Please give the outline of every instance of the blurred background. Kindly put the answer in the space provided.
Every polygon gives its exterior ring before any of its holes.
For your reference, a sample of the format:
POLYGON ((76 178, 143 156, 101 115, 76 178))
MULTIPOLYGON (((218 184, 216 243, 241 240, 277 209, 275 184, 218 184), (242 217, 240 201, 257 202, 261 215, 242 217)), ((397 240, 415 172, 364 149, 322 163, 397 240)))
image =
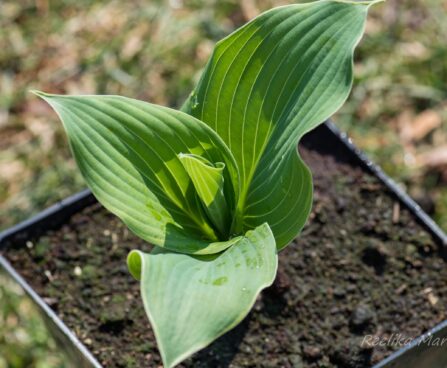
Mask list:
MULTIPOLYGON (((99 1, 77 0, 2 0, 0 7, 0 229, 11 226, 59 200, 84 188, 84 184, 70 154, 61 124, 46 104, 29 93, 30 88, 53 93, 90 94, 119 94, 173 107, 179 107, 195 84, 215 42, 266 9, 291 2, 271 0, 167 0, 99 1)), ((447 227, 447 0, 389 0, 373 8, 367 22, 366 34, 356 53, 354 87, 348 101, 335 117, 337 124, 391 176, 400 183, 443 228, 447 227)), ((63 364, 37 315, 19 290, 0 273, 0 367, 59 367, 63 364)))
POLYGON ((24 297, 24 291, 14 282, 0 269, 0 368, 33 368, 68 367, 65 362, 64 356, 58 350, 54 342, 51 338, 40 316, 29 299, 24 297))

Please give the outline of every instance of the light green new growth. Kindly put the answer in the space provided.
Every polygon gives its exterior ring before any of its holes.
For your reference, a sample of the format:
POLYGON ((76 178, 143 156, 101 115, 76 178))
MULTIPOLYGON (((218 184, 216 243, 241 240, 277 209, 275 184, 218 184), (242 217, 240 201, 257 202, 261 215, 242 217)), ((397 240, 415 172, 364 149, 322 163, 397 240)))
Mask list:
POLYGON ((229 210, 225 200, 224 189, 224 179, 223 172, 225 167, 225 163, 219 162, 214 165, 204 158, 193 154, 184 154, 182 153, 178 155, 193 184, 198 196, 205 208, 205 210, 211 221, 216 227, 221 235, 228 236, 230 216, 229 210))
POLYGON ((218 43, 198 84, 180 111, 119 96, 62 96, 35 92, 52 106, 63 122, 73 154, 86 181, 99 202, 116 215, 137 235, 156 246, 152 252, 132 251, 127 260, 132 275, 140 281, 144 307, 151 323, 165 367, 171 367, 205 346, 236 325, 248 314, 259 292, 274 281, 277 265, 277 251, 285 247, 300 232, 308 217, 312 201, 312 181, 310 171, 297 153, 297 145, 303 135, 332 115, 346 100, 352 85, 353 52, 363 33, 368 8, 379 1, 360 1, 325 0, 312 3, 291 5, 275 8, 259 16, 218 43))

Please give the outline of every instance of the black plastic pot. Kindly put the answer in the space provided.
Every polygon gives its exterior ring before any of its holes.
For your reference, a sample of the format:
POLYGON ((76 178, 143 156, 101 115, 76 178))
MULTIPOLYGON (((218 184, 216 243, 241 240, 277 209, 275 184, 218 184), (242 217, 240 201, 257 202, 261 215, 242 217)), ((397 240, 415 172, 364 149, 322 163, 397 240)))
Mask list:
MULTIPOLYGON (((438 244, 442 253, 447 254, 447 236, 419 206, 359 150, 353 144, 346 134, 340 132, 330 121, 305 136, 303 142, 304 146, 329 154, 360 167, 367 172, 377 177, 388 189, 391 194, 406 208, 412 213, 415 218, 432 236, 438 244)), ((0 238, 0 249, 7 246, 12 242, 24 242, 28 239, 39 235, 47 231, 58 227, 63 224, 74 214, 86 207, 97 202, 90 191, 86 190, 62 201, 42 212, 36 216, 1 233, 0 238)), ((20 285, 37 306, 41 312, 52 334, 59 345, 66 353, 75 367, 102 367, 91 353, 78 339, 75 335, 43 300, 9 263, 5 258, 0 255, 0 267, 4 269, 8 275, 20 285)), ((435 326, 426 334, 414 340, 413 343, 398 351, 374 367, 377 368, 418 368, 423 366, 433 368, 447 368, 447 343, 442 345, 434 343, 435 339, 447 338, 447 321, 435 326)))

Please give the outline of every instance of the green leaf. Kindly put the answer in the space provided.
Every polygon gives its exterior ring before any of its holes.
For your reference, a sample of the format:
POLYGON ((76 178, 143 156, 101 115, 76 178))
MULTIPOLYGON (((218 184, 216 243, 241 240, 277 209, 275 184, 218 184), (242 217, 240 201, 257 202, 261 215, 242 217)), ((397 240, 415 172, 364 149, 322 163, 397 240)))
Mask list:
POLYGON ((195 256, 173 253, 159 248, 149 254, 134 250, 129 254, 128 263, 130 271, 136 278, 141 280, 141 292, 146 312, 153 328, 165 367, 171 367, 210 343, 218 337, 238 324, 249 312, 259 292, 273 282, 277 267, 277 258, 275 242, 269 227, 266 223, 249 232, 230 248, 219 255, 195 256))
POLYGON ((209 217, 222 235, 228 237, 228 232, 230 228, 230 214, 226 202, 224 192, 224 179, 223 172, 226 165, 221 162, 214 164, 211 163, 203 157, 191 154, 186 154, 180 153, 179 158, 192 181, 199 197, 202 202, 209 217))
POLYGON ((297 154, 297 145, 302 136, 332 115, 342 104, 348 96, 352 82, 353 52, 363 33, 367 9, 373 2, 320 1, 311 3, 278 7, 261 15, 217 44, 199 83, 182 109, 206 123, 220 135, 235 157, 240 173, 241 190, 232 232, 240 233, 268 221, 280 249, 287 245, 303 227, 311 208, 312 179, 309 171, 297 154))
POLYGON ((234 208, 238 192, 238 172, 232 155, 217 134, 200 121, 184 113, 171 109, 119 96, 68 96, 50 95, 38 92, 56 111, 64 124, 75 159, 87 183, 98 200, 110 211, 122 219, 130 229, 143 239, 156 245, 180 252, 202 254, 218 252, 229 246, 231 242, 219 242, 215 232, 195 194, 193 185, 178 156, 179 152, 202 156, 212 162, 223 162, 226 168, 222 173, 225 180, 225 195, 234 201, 229 203, 230 208, 234 208))

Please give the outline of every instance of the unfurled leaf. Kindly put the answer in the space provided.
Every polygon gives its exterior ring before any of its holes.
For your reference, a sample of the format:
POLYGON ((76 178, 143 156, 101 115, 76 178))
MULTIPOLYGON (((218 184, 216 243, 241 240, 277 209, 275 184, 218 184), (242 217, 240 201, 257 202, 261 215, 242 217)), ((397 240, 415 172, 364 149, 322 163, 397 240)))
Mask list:
MULTIPOLYGON (((99 201, 109 210, 121 218, 132 231, 142 238, 158 246, 184 253, 212 253, 223 250, 230 244, 226 241, 220 242, 195 194, 195 189, 178 156, 179 153, 189 153, 204 156, 212 162, 225 162, 225 190, 227 198, 234 201, 238 191, 237 170, 231 154, 218 136, 204 124, 187 114, 171 109, 119 96, 68 96, 50 95, 39 93, 58 113, 65 127, 73 153, 85 179, 99 201)), ((230 201, 230 208, 235 204, 230 201)))
POLYGON ((129 268, 134 276, 141 280, 141 293, 145 308, 155 334, 165 367, 171 367, 205 346, 236 325, 248 314, 260 290, 271 284, 275 277, 277 266, 277 258, 275 242, 269 227, 265 224, 249 232, 230 248, 218 255, 198 256, 184 255, 157 248, 153 253, 143 253, 137 250, 130 253, 128 260, 129 268))
POLYGON ((287 245, 298 233, 307 219, 311 205, 312 182, 310 172, 297 154, 297 143, 304 134, 328 118, 340 107, 347 97, 351 88, 353 51, 363 32, 368 7, 372 2, 336 1, 320 1, 312 3, 297 4, 275 8, 261 15, 217 44, 198 85, 182 109, 201 120, 215 130, 228 146, 236 160, 240 173, 241 190, 232 232, 243 232, 267 221, 274 234, 279 250, 287 245))
POLYGON ((189 175, 193 183, 199 197, 202 202, 209 217, 219 230, 220 234, 228 236, 228 232, 230 223, 230 213, 226 201, 224 191, 224 173, 225 164, 221 162, 214 164, 211 163, 203 157, 191 154, 185 154, 181 153, 179 157, 185 169, 189 175))

